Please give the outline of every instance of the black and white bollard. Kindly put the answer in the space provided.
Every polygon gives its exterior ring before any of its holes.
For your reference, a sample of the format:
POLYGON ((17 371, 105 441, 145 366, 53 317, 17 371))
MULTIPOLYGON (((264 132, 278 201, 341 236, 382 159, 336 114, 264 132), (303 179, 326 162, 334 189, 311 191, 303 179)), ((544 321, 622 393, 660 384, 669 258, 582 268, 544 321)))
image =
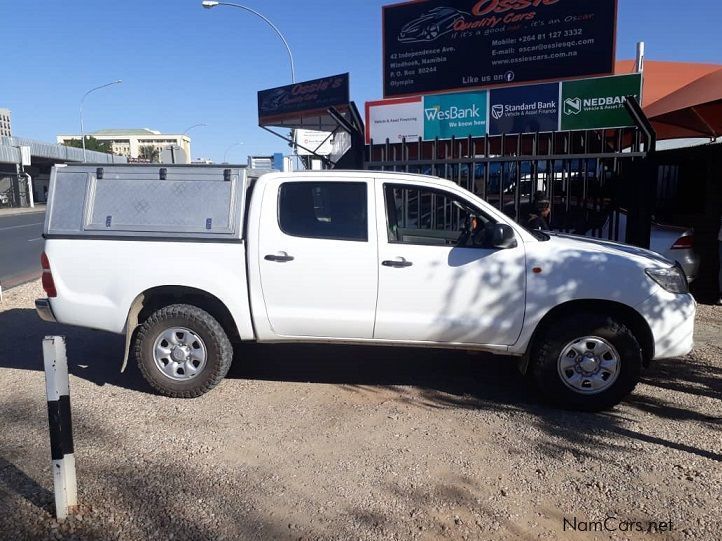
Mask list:
POLYGON ((43 350, 49 422, 52 464, 56 511, 56 516, 58 520, 64 519, 77 508, 77 487, 69 392, 69 376, 67 360, 65 338, 61 336, 47 336, 43 341, 43 350))

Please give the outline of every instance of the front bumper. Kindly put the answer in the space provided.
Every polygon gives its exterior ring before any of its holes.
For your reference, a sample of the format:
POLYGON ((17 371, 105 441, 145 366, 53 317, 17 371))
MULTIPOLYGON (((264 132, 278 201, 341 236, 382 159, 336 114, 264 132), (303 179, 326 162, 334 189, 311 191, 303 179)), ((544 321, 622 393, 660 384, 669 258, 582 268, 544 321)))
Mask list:
POLYGON ((684 356, 693 349, 694 342, 693 338, 696 309, 696 302, 690 294, 673 294, 660 289, 657 292, 636 308, 645 319, 651 328, 654 341, 654 359, 664 359, 684 356))
POLYGON ((49 299, 37 299, 35 302, 35 306, 37 315, 44 321, 51 322, 57 322, 57 321, 51 307, 49 299))

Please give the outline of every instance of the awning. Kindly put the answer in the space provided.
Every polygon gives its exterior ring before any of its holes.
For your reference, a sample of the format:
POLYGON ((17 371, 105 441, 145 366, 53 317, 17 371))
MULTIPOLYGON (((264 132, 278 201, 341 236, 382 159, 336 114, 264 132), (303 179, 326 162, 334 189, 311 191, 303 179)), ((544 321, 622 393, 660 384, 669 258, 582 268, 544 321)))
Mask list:
POLYGON ((653 123, 660 139, 687 136, 706 136, 712 138, 722 136, 722 68, 695 81, 665 97, 657 101, 644 110, 653 123))
MULTIPOLYGON (((722 136, 722 65, 650 61, 646 61, 644 71, 644 84, 643 107, 646 114, 656 131, 658 139, 665 139, 722 136)), ((622 61, 617 63, 616 69, 617 73, 630 72, 633 68, 633 61, 622 61)))

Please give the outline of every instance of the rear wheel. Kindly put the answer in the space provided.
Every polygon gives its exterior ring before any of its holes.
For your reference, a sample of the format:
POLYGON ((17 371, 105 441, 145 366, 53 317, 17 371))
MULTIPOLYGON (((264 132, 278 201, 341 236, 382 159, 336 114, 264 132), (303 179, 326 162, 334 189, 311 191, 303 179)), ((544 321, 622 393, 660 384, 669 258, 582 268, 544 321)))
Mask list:
POLYGON ((635 336, 626 326, 612 318, 589 314, 580 314, 556 320, 547 327, 533 348, 531 374, 538 390, 550 401, 562 407, 587 411, 599 411, 613 407, 626 397, 634 389, 640 378, 643 362, 642 350, 635 336))
POLYGON ((172 397, 193 398, 208 392, 224 378, 230 367, 232 359, 232 346, 226 334, 218 321, 205 311, 192 305, 177 304, 162 308, 153 313, 141 326, 136 338, 135 353, 139 368, 144 377, 153 388, 164 395, 172 397))

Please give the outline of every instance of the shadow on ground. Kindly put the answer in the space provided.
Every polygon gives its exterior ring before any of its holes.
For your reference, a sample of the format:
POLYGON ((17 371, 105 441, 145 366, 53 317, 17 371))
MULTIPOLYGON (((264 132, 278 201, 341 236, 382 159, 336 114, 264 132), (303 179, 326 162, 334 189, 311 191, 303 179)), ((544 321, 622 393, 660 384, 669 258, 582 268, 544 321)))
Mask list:
MULTIPOLYGON (((584 454, 583 448, 601 445, 622 448, 628 439, 661 445, 721 462, 722 455, 709 450, 648 435, 627 421, 637 413, 651 414, 671 421, 700 423, 710 430, 722 430, 722 419, 705 410, 696 411, 678 403, 637 392, 624 402, 630 409, 596 414, 560 411, 544 406, 530 390, 525 380, 516 370, 514 359, 510 358, 462 351, 421 348, 295 344, 282 345, 244 344, 238 348, 228 378, 344 385, 346 389, 380 393, 392 388, 397 400, 432 409, 459 408, 515 414, 524 412, 532 415, 537 426, 553 438, 544 444, 548 453, 556 455, 567 450, 584 454)), ((108 384, 143 392, 152 392, 132 361, 125 375, 119 372, 123 349, 123 338, 117 335, 40 322, 32 310, 15 309, 0 313, 0 368, 42 370, 41 340, 47 334, 58 334, 67 336, 70 369, 72 374, 101 386, 108 384)), ((670 391, 717 399, 722 398, 722 369, 689 358, 655 362, 645 375, 642 383, 670 391)))

